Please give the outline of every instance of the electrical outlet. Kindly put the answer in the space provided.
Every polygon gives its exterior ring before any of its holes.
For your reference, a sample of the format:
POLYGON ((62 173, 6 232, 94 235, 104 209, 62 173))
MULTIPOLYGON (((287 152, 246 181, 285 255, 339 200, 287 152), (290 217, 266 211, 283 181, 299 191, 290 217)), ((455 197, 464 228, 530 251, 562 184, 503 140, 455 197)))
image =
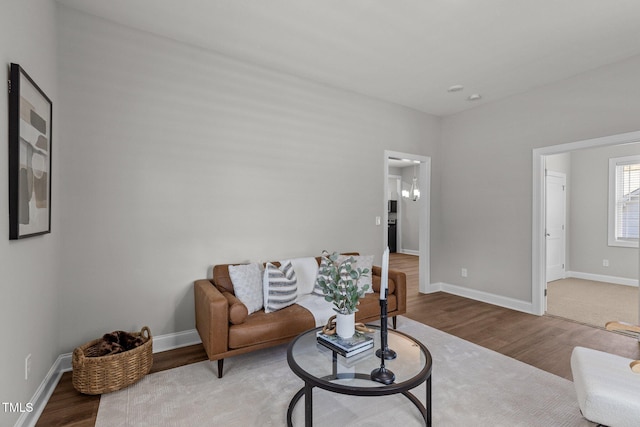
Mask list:
POLYGON ((382 225, 381 224, 381 218, 380 216, 376 216, 375 218, 375 222, 376 226, 382 225))
POLYGON ((603 259, 603 267, 609 267, 609 260, 607 259, 603 259))
POLYGON ((461 271, 461 276, 465 278, 468 277, 468 273, 467 268, 462 268, 461 271))
POLYGON ((25 359, 25 381, 26 379, 27 381, 31 371, 31 354, 28 354, 25 359))

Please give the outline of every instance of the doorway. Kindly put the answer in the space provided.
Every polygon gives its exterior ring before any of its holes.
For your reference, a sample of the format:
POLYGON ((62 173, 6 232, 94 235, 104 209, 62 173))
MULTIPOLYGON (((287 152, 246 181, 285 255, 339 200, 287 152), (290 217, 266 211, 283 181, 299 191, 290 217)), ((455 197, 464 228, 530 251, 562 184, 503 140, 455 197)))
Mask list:
MULTIPOLYGON (((547 175, 548 163, 558 155, 569 155, 572 159, 579 153, 594 153, 598 150, 632 149, 636 146, 640 151, 640 131, 548 147, 533 150, 533 185, 532 270, 532 304, 534 314, 543 315, 547 308, 546 293, 547 283, 554 279, 558 271, 548 268, 549 258, 561 258, 555 251, 554 242, 550 242, 548 234, 549 226, 547 219, 549 196, 547 175)), ((596 207, 592 204, 597 200, 607 199, 606 195, 594 196, 595 189, 588 188, 574 191, 584 191, 591 194, 582 200, 589 200, 589 205, 577 203, 578 195, 568 195, 573 201, 568 203, 567 220, 565 230, 570 235, 565 237, 565 276, 605 281, 609 260, 613 250, 606 245, 606 235, 595 235, 599 233, 606 233, 606 215, 585 231, 583 220, 592 216, 597 212, 602 213, 602 207, 596 207), (601 245, 594 250, 588 240, 581 240, 586 238, 599 241, 601 245), (572 224, 571 217, 579 224, 572 224), (586 273, 580 270, 591 271, 586 273)), ((638 285, 638 268, 640 257, 635 249, 630 258, 626 258, 628 282, 638 285)), ((580 176, 599 176, 603 174, 589 170, 581 175, 572 170, 574 178, 567 178, 569 191, 573 191, 580 180, 580 176)), ((599 180, 599 185, 606 187, 606 174, 599 180)), ((636 298, 634 305, 640 309, 640 299, 636 298)), ((616 320, 614 312, 610 320, 616 320)), ((602 162, 597 164, 607 163, 606 157, 602 162)), ((571 165, 576 165, 574 160, 571 165)))
MULTIPOLYGON (((383 199, 384 203, 383 240, 383 248, 388 246, 389 242, 388 225, 390 216, 389 207, 389 198, 390 190, 389 185, 390 169, 390 165, 397 161, 407 162, 407 164, 415 167, 417 184, 419 184, 420 196, 414 203, 417 207, 417 227, 415 232, 410 235, 418 240, 417 254, 419 258, 418 287, 420 293, 430 293, 430 255, 429 251, 430 243, 430 210, 431 158, 426 156, 385 150, 384 155, 384 178, 383 199)), ((403 239, 405 244, 407 239, 403 239)))

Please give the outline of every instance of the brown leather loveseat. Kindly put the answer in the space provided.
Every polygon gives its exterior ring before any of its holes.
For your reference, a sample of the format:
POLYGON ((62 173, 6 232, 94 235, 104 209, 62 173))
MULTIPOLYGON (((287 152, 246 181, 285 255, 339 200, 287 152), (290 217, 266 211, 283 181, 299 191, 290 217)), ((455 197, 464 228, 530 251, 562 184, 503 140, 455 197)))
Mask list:
MULTIPOLYGON (((271 313, 265 313, 264 308, 247 316, 247 309, 235 296, 232 282, 229 273, 229 263, 213 267, 213 278, 194 281, 196 327, 210 361, 218 360, 218 377, 222 378, 224 358, 278 345, 288 342, 303 332, 316 326, 314 316, 305 308, 296 304, 271 313)), ((389 271, 388 316, 393 319, 393 326, 396 326, 396 316, 406 313, 406 274, 396 271, 389 271)), ((365 323, 379 319, 380 315, 379 295, 381 268, 373 265, 372 273, 373 293, 368 293, 360 301, 356 315, 356 321, 365 323)))

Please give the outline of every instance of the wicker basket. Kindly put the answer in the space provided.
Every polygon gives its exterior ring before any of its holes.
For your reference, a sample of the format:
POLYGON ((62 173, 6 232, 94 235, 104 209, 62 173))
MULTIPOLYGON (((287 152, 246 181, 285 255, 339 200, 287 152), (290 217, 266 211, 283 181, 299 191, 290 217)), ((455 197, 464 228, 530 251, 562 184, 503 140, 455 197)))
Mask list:
POLYGON ((148 327, 144 326, 139 333, 132 333, 135 337, 140 336, 147 341, 138 347, 121 353, 96 357, 89 357, 94 347, 101 339, 91 341, 75 349, 73 353, 72 364, 73 369, 72 382, 75 389, 84 394, 93 395, 111 392, 119 390, 136 382, 146 375, 150 371, 153 362, 152 345, 152 337, 148 327))

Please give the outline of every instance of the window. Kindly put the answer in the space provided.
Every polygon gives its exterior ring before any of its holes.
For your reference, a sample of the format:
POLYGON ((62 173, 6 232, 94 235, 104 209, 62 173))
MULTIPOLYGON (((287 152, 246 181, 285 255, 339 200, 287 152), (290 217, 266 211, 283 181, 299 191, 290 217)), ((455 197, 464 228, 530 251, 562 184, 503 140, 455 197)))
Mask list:
POLYGON ((609 159, 609 221, 608 240, 610 246, 638 247, 640 222, 640 156, 626 156, 628 157, 613 158, 609 159))

